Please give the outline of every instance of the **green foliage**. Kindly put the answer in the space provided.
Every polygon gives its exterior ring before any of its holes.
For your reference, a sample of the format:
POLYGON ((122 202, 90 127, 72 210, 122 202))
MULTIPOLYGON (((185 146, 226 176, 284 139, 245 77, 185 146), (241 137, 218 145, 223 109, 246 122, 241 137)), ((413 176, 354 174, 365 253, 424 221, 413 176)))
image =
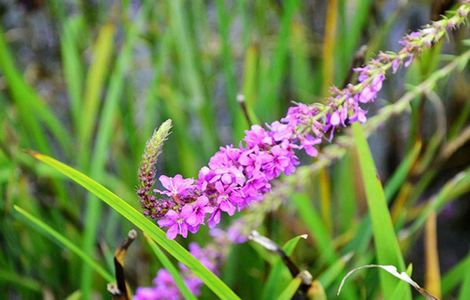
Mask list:
POLYGON ((37 159, 50 166, 76 182, 115 210, 135 226, 143 231, 148 236, 171 254, 179 261, 184 264, 210 288, 216 295, 222 299, 239 299, 220 279, 207 269, 195 258, 191 254, 175 241, 167 239, 164 232, 157 226, 122 199, 92 179, 72 168, 52 158, 36 153, 31 154, 37 159))
MULTIPOLYGON (((393 227, 391 219, 386 203, 385 195, 377 174, 372 156, 362 129, 359 124, 354 124, 353 129, 359 163, 369 211, 372 223, 377 260, 379 264, 396 266, 404 272, 404 262, 393 227)), ((380 275, 381 285, 385 299, 392 299, 393 293, 397 285, 395 281, 388 277, 380 275)), ((403 295, 401 295, 402 299, 411 299, 411 295, 409 291, 403 295)))
MULTIPOLYGON (((0 298, 38 298, 50 293, 57 299, 110 298, 105 286, 112 278, 113 251, 130 227, 137 227, 147 235, 149 246, 139 240, 132 244, 127 258, 134 263, 125 266, 131 289, 148 285, 161 265, 169 270, 186 300, 195 298, 181 280, 174 263, 183 262, 207 283, 200 298, 290 299, 301 283, 299 277, 292 277, 279 257, 251 243, 231 246, 219 280, 184 249, 191 240, 207 245, 212 239, 205 230, 187 240, 169 241, 155 223, 143 217, 135 191, 140 160, 155 127, 170 118, 174 129, 159 158, 158 174, 193 176, 224 143, 237 145, 250 125, 236 98, 243 98, 252 123, 265 124, 281 118, 291 101, 312 103, 320 101, 325 88, 323 73, 323 34, 327 0, 314 7, 307 1, 204 1, 198 0, 154 1, 103 3, 72 1, 67 5, 57 0, 40 2, 38 15, 45 16, 50 27, 39 30, 44 36, 34 38, 35 13, 20 12, 28 22, 5 17, 0 27, 0 221, 0 298), (24 152, 28 149, 42 152, 36 156, 87 188, 83 190, 24 152), (50 157, 56 157, 68 165, 60 163, 50 157)), ((292 191, 270 199, 284 202, 280 209, 269 213, 255 209, 238 214, 266 220, 258 230, 275 241, 288 241, 283 249, 301 269, 311 272, 316 286, 311 293, 330 299, 410 298, 409 288, 391 276, 367 270, 350 279, 339 297, 335 295, 341 279, 353 267, 375 263, 395 265, 401 272, 411 263, 416 274, 427 273, 427 265, 415 262, 426 221, 434 212, 446 220, 445 207, 465 208, 461 201, 470 191, 468 152, 470 106, 468 99, 468 40, 462 40, 464 32, 455 36, 450 47, 438 45, 405 73, 387 75, 386 87, 377 104, 382 110, 371 108, 364 132, 370 137, 371 152, 361 128, 336 132, 336 137, 315 162, 301 159, 306 168, 273 184, 292 191), (305 232, 310 236, 304 241, 298 237, 305 232)), ((427 3, 401 4, 388 12, 380 1, 337 0, 336 34, 332 53, 325 53, 332 60, 333 81, 339 86, 344 85, 359 46, 367 45, 366 59, 397 44, 407 13, 419 9, 428 12, 427 3)), ((442 298, 470 298, 470 254, 465 255, 441 278, 442 298)), ((438 252, 441 264, 449 267, 448 257, 454 257, 454 253, 438 252)), ((444 225, 438 221, 438 239, 447 233, 444 225)), ((15 5, 5 8, 5 13, 22 8, 15 5)), ((413 278, 427 288, 424 278, 413 278)), ((460 253, 468 252, 462 242, 460 253)), ((232 221, 226 216, 224 227, 232 221)))
POLYGON ((171 275, 176 284, 184 298, 188 300, 197 299, 191 292, 185 284, 178 270, 172 263, 166 255, 154 241, 150 237, 145 236, 145 237, 153 252, 158 259, 162 264, 162 265, 171 275))

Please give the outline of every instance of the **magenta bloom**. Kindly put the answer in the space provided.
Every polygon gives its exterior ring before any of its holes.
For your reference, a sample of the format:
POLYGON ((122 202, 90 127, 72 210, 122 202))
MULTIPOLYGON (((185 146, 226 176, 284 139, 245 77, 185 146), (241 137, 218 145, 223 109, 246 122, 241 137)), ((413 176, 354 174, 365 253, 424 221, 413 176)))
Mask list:
POLYGON ((201 196, 191 205, 192 207, 192 212, 186 221, 189 225, 195 227, 200 225, 204 223, 205 217, 206 214, 214 211, 214 208, 209 205, 209 199, 205 196, 201 196))
POLYGON ((154 190, 158 193, 173 197, 178 196, 184 196, 193 190, 194 186, 194 179, 185 179, 179 174, 172 178, 164 175, 159 177, 159 179, 166 191, 154 190))
POLYGON ((135 300, 177 300, 182 299, 180 292, 173 279, 167 270, 163 269, 160 269, 157 274, 153 281, 154 287, 138 288, 134 297, 135 300))
POLYGON ((265 129, 258 125, 253 125, 250 130, 246 131, 246 135, 244 141, 247 143, 248 147, 264 145, 270 145, 273 143, 273 139, 265 129))
POLYGON ((193 212, 192 206, 188 204, 183 207, 179 213, 174 210, 168 210, 164 217, 158 221, 158 225, 162 227, 168 227, 167 235, 168 239, 173 239, 179 234, 187 238, 188 230, 192 232, 195 231, 194 227, 188 224, 188 219, 192 216, 193 212))

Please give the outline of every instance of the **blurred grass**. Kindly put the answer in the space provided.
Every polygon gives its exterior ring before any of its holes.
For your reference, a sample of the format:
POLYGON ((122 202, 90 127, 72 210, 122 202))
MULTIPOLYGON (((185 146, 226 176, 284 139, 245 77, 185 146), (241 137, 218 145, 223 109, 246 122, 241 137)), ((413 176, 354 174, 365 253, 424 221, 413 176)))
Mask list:
MULTIPOLYGON (((411 5, 398 5, 394 11, 381 11, 385 8, 373 1, 327 1, 313 8, 311 3, 295 0, 281 1, 149 1, 138 4, 129 1, 113 4, 71 1, 73 12, 60 0, 42 4, 57 40, 55 51, 48 51, 43 63, 35 56, 23 55, 25 43, 33 53, 37 50, 6 20, 0 29, 0 225, 2 229, 0 259, 0 297, 36 298, 50 291, 57 299, 79 294, 82 298, 107 297, 104 281, 96 277, 83 259, 32 231, 15 213, 15 204, 51 228, 71 245, 81 246, 82 256, 106 270, 121 235, 132 226, 113 210, 102 206, 96 197, 68 183, 48 169, 34 163, 22 150, 30 148, 57 157, 103 183, 125 199, 131 207, 139 208, 134 191, 137 167, 145 142, 156 125, 170 117, 175 122, 174 133, 165 146, 159 168, 171 176, 178 172, 192 177, 219 146, 226 143, 237 145, 248 125, 236 97, 242 95, 253 123, 269 123, 280 118, 292 100, 310 103, 320 100, 331 83, 342 85, 350 70, 354 55, 362 44, 368 45, 367 58, 396 45, 397 25, 410 10, 411 5), (30 76, 35 64, 48 64, 56 59, 54 89, 48 94, 43 87, 48 75, 30 76)), ((310 238, 299 244, 292 257, 315 276, 319 295, 335 299, 337 285, 346 272, 355 266, 378 261, 396 265, 404 271, 405 263, 412 261, 427 219, 434 214, 438 214, 437 237, 439 242, 439 216, 445 207, 455 205, 469 193, 468 165, 448 162, 452 159, 468 164, 464 158, 454 158, 468 147, 466 131, 470 109, 466 96, 466 73, 452 75, 447 82, 432 87, 425 97, 413 100, 412 114, 403 117, 413 125, 408 133, 408 147, 399 139, 388 151, 394 159, 373 162, 362 137, 362 156, 352 151, 334 165, 298 182, 303 187, 291 195, 289 203, 264 230, 274 239, 284 241, 308 231, 310 238), (435 127, 430 116, 448 114, 446 140, 435 127), (433 92, 447 110, 429 113, 426 105, 433 92), (387 171, 379 184, 371 174, 384 165, 387 171), (388 221, 389 215, 386 204, 390 204, 393 223, 388 221), (364 177, 360 170, 365 163, 368 167, 364 177), (426 106, 419 114, 420 105, 426 106)), ((299 281, 284 276, 283 266, 272 262, 268 253, 248 245, 233 246, 221 277, 243 298, 249 298, 291 295, 299 281)), ((411 88, 439 69, 443 47, 439 47, 424 56, 411 70, 388 83, 379 105, 393 106, 404 84, 411 88)), ((380 282, 386 281, 382 294, 393 295, 397 282, 367 272, 348 283, 339 299, 371 298, 380 293, 380 282)), ((440 282, 443 297, 469 298, 468 254, 449 272, 443 272, 440 282)), ((135 246, 135 262, 127 265, 133 287, 150 284, 156 263, 148 247, 135 246)), ((440 250, 433 263, 442 264, 447 254, 440 250)), ((377 130, 384 140, 394 131, 382 128, 377 130)), ((424 271, 424 265, 413 264, 417 276, 424 271)), ((196 238, 203 243, 211 240, 203 233, 196 238)), ((202 298, 211 297, 211 293, 204 289, 202 298)), ((427 4, 416 4, 420 9, 425 10, 427 4)))

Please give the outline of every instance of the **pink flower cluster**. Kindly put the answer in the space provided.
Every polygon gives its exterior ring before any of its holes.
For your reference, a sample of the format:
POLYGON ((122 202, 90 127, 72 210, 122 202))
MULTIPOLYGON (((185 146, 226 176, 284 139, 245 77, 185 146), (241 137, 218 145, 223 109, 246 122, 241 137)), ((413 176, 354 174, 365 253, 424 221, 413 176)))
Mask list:
MULTIPOLYGON (((220 222, 222 212, 232 216, 236 211, 249 206, 252 202, 261 200, 263 194, 271 190, 271 181, 283 173, 287 175, 291 174, 299 162, 294 150, 303 147, 294 143, 295 128, 275 121, 268 130, 256 125, 246 132, 245 146, 236 147, 230 146, 223 147, 210 159, 209 164, 201 169, 197 180, 191 179, 184 179, 180 174, 172 178, 162 175, 159 179, 164 189, 154 191, 165 198, 163 203, 172 203, 171 208, 167 209, 164 215, 158 216, 158 225, 168 228, 167 234, 168 238, 173 239, 179 234, 186 238, 188 232, 194 233, 207 221, 209 227, 213 228, 220 222)), ((312 142, 306 147, 311 147, 312 142)))
MULTIPOLYGON (((160 269, 153 281, 153 287, 141 287, 137 288, 134 298, 136 300, 176 300, 183 299, 183 297, 171 274, 165 269, 160 269)), ((218 265, 221 260, 221 252, 209 247, 205 248, 201 248, 197 243, 191 243, 189 246, 190 253, 195 257, 207 268, 214 273, 218 273, 218 265)), ((184 265, 180 264, 181 273, 184 283, 192 293, 196 296, 200 295, 203 282, 191 272, 184 265)))
MULTIPOLYGON (((289 109, 286 117, 269 125, 265 128, 255 124, 248 130, 243 141, 239 147, 227 146, 221 148, 199 172, 197 180, 183 178, 180 174, 172 178, 162 175, 159 179, 164 189, 155 189, 154 192, 162 195, 161 206, 153 211, 157 212, 153 216, 161 227, 167 227, 167 237, 172 240, 178 235, 186 237, 188 232, 195 233, 206 221, 211 229, 220 222, 222 212, 231 215, 245 208, 255 201, 260 201, 265 193, 271 191, 271 182, 282 174, 289 175, 294 172, 299 162, 296 150, 302 150, 314 158, 318 153, 317 147, 324 139, 331 140, 336 128, 346 126, 356 121, 365 122, 365 112, 358 104, 372 101, 376 98, 384 79, 383 74, 374 78, 359 94, 346 91, 337 94, 326 108, 326 112, 318 107, 299 104, 289 109), (337 100, 341 97, 348 97, 338 105, 337 100)), ((367 68, 361 68, 359 78, 364 82, 368 81, 367 68)))

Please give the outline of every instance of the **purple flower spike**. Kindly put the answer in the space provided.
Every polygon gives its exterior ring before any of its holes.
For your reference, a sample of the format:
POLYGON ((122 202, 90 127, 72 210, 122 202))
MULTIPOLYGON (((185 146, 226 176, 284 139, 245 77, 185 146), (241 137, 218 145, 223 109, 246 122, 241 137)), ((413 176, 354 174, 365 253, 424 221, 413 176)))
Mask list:
POLYGON ((470 12, 470 0, 466 0, 453 16, 433 23, 416 32, 410 33, 399 42, 404 47, 398 52, 381 52, 366 65, 354 69, 358 76, 359 84, 348 84, 343 90, 332 86, 331 94, 326 100, 326 104, 305 105, 301 103, 289 108, 285 117, 266 126, 254 125, 245 132, 245 137, 238 147, 231 146, 221 147, 199 172, 197 180, 183 178, 180 174, 173 177, 161 176, 160 181, 165 189, 153 191, 167 197, 160 199, 150 192, 154 182, 155 173, 154 166, 163 141, 169 132, 170 123, 166 121, 148 144, 139 175, 140 182, 138 192, 145 214, 157 220, 159 225, 168 228, 167 234, 168 238, 174 238, 178 235, 187 236, 188 231, 195 233, 206 220, 210 228, 220 223, 222 212, 232 216, 236 210, 242 210, 254 202, 262 200, 264 194, 270 191, 272 182, 283 174, 288 175, 293 173, 299 163, 297 151, 301 150, 312 157, 318 156, 318 145, 323 141, 331 141, 337 129, 357 122, 366 123, 366 110, 361 106, 376 100, 382 87, 387 71, 396 72, 400 66, 408 67, 416 57, 446 35, 446 29, 458 27, 464 23, 470 12))

